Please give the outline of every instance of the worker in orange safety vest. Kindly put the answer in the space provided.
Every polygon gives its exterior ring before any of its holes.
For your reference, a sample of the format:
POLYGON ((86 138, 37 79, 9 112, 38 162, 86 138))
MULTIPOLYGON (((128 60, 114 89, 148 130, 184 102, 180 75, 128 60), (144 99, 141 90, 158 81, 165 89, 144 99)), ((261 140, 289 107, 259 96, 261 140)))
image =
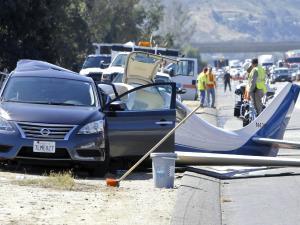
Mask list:
POLYGON ((216 81, 215 76, 212 72, 212 67, 208 68, 207 77, 206 89, 207 95, 207 102, 209 107, 215 108, 215 95, 216 81), (210 101, 210 96, 211 98, 212 101, 210 101))

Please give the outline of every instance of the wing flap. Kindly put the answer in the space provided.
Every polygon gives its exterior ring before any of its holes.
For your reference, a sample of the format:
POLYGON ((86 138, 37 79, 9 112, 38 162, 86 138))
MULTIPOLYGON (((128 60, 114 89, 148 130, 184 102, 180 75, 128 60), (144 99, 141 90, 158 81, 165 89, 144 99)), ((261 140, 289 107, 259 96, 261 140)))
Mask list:
POLYGON ((283 166, 296 167, 300 167, 300 159, 291 158, 275 157, 251 156, 240 155, 222 154, 209 153, 187 152, 175 152, 177 155, 177 159, 176 163, 182 164, 193 165, 210 165, 221 166, 225 165, 240 166, 283 166))
POLYGON ((252 140, 257 143, 261 144, 272 145, 279 148, 297 149, 300 149, 300 142, 289 141, 285 140, 273 139, 269 138, 265 138, 253 137, 252 140))

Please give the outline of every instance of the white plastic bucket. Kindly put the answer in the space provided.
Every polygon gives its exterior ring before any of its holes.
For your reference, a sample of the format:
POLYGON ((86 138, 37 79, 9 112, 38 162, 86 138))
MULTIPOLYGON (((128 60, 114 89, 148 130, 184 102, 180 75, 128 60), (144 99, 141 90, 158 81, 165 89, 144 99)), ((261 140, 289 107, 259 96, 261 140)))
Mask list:
POLYGON ((151 153, 152 163, 152 168, 154 184, 156 188, 173 188, 174 186, 175 165, 175 161, 177 158, 177 154, 175 153, 151 153))

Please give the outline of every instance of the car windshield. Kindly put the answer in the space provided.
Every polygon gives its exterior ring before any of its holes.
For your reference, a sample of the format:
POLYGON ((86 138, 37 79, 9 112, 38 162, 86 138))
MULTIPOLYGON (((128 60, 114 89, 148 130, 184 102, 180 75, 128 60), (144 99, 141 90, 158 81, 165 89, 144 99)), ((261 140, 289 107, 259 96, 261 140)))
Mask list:
POLYGON ((271 66, 274 64, 272 63, 262 63, 262 66, 267 66, 265 67, 271 66))
POLYGON ((111 65, 112 66, 121 67, 125 67, 125 64, 128 54, 121 54, 117 55, 115 59, 113 61, 111 65))
POLYGON ((173 81, 169 80, 171 79, 165 76, 156 75, 155 80, 156 83, 171 82, 173 81))
POLYGON ((287 58, 286 61, 288 63, 300 63, 300 57, 289 57, 291 58, 287 58))
POLYGON ((284 74, 289 73, 288 69, 284 69, 282 70, 276 70, 275 73, 280 74, 284 74))
POLYGON ((89 56, 85 61, 82 68, 84 69, 87 68, 100 68, 100 63, 102 60, 104 64, 109 64, 111 60, 111 57, 109 56, 89 56))
POLYGON ((92 85, 88 82, 73 80, 56 78, 40 77, 12 77, 7 84, 3 93, 2 98, 3 101, 13 102, 28 103, 38 104, 61 105, 86 106, 95 106, 95 97, 92 85))

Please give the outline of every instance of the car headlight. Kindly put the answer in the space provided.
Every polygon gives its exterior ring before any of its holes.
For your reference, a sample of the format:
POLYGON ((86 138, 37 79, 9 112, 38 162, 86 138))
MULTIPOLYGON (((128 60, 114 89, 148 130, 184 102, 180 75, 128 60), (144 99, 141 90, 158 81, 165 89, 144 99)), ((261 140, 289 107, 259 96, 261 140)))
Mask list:
POLYGON ((84 126, 79 130, 78 134, 93 134, 100 133, 104 131, 104 120, 100 120, 96 121, 89 123, 84 126))
POLYGON ((1 131, 10 132, 15 132, 14 128, 12 127, 8 121, 1 117, 0 118, 0 133, 1 131))

